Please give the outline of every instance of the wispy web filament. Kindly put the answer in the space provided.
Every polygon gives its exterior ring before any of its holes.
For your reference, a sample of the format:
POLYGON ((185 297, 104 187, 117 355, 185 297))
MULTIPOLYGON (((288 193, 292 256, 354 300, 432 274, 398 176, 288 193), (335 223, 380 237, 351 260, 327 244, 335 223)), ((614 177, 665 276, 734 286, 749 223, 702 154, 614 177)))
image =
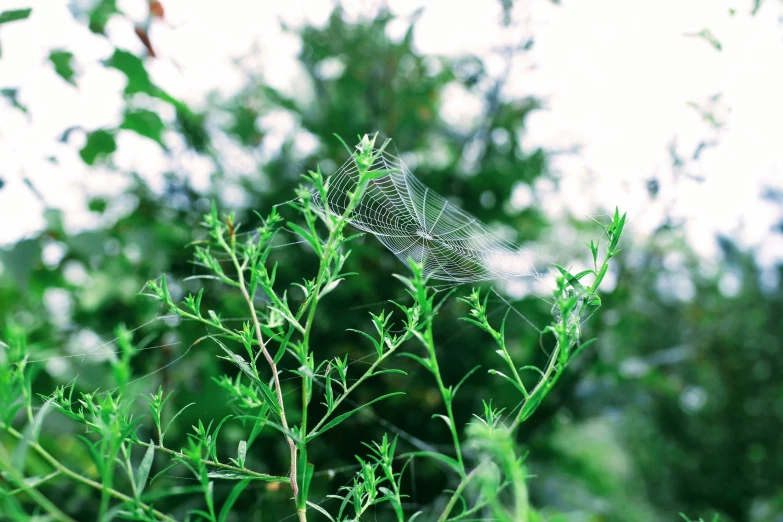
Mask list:
MULTIPOLYGON (((510 280, 526 277, 539 278, 530 254, 426 186, 412 174, 399 158, 384 151, 377 158, 369 172, 382 171, 386 173, 369 182, 357 206, 347 219, 354 227, 372 234, 403 262, 412 259, 424 266, 424 274, 432 279, 456 282, 465 282, 503 279, 510 280)), ((359 183, 359 170, 353 157, 329 178, 326 202, 316 190, 312 194, 314 203, 321 211, 339 215, 344 214, 359 183)))

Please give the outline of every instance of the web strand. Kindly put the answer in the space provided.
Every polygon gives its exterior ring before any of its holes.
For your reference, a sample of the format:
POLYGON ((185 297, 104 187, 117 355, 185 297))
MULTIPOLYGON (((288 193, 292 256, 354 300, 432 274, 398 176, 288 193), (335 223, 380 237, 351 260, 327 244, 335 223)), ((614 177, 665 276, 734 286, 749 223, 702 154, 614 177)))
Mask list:
MULTIPOLYGON (((415 177, 399 158, 384 152, 380 154, 368 171, 383 173, 368 183, 358 203, 347 219, 354 227, 372 234, 405 264, 410 258, 424 266, 424 275, 432 279, 461 283, 502 279, 511 280, 526 277, 540 278, 529 253, 425 185, 415 177)), ((313 202, 320 211, 334 215, 344 215, 351 203, 351 195, 358 187, 360 173, 353 157, 328 179, 326 200, 315 189, 312 193, 313 202)))

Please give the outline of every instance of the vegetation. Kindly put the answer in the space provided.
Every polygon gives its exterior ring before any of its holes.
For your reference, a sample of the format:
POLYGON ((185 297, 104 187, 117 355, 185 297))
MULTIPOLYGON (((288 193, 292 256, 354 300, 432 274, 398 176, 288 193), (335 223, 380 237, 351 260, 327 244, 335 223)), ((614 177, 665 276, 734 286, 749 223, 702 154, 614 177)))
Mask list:
MULTIPOLYGON (((61 210, 47 206, 43 231, 0 249, 0 519, 14 520, 508 520, 669 520, 774 521, 783 514, 781 375, 782 267, 760 267, 754 256, 721 237, 722 256, 710 271, 685 242, 682 224, 664 221, 649 239, 636 238, 618 211, 587 221, 548 217, 534 188, 539 180, 558 178, 547 167, 548 152, 523 148, 526 116, 539 108, 539 100, 503 98, 504 77, 492 76, 477 57, 446 58, 421 55, 413 44, 413 26, 399 40, 386 36, 394 17, 384 9, 364 19, 349 19, 337 8, 324 26, 290 29, 301 41, 300 62, 312 97, 283 92, 249 70, 247 89, 226 99, 214 94, 204 106, 191 107, 155 83, 146 69, 152 59, 118 48, 101 64, 125 77, 123 120, 115 127, 62 130, 61 142, 88 168, 107 171, 126 182, 122 196, 90 195, 87 209, 100 225, 75 232, 61 210), (422 265, 404 266, 370 234, 357 235, 348 216, 320 212, 311 199, 348 155, 335 136, 356 136, 380 128, 415 165, 416 176, 484 222, 511 229, 527 247, 557 253, 556 281, 549 297, 527 292, 518 302, 493 282, 456 286, 426 279, 422 265), (184 166, 174 161, 160 189, 149 184, 146 175, 116 167, 114 157, 128 133, 150 140, 168 157, 187 154, 207 162, 212 173, 207 188, 195 188, 184 166), (457 127, 439 117, 445 90, 456 87, 481 100, 485 111, 469 125, 457 127), (277 148, 266 116, 285 113, 295 123, 277 148), (230 154, 246 154, 253 167, 237 171, 230 154), (520 188, 534 194, 529 206, 511 204, 520 188), (694 292, 685 299, 673 291, 684 280, 694 292), (342 65, 334 75, 322 72, 329 61, 342 65), (570 269, 586 259, 590 270, 570 269), (302 149, 302 137, 316 144, 302 149), (738 288, 727 293, 727 278, 738 288)), ((112 1, 101 1, 76 16, 102 39, 109 20, 131 24, 112 1)), ((50 53, 51 68, 67 83, 79 89, 82 66, 67 48, 50 53)), ((377 150, 364 142, 349 151, 359 166, 371 161, 377 150)), ((27 111, 14 85, 3 85, 2 103, 27 111)), ((29 10, 0 12, 0 24, 24 24, 29 10)), ((507 51, 508 60, 531 49, 532 37, 507 51)), ((149 24, 163 16, 159 2, 149 2, 149 24)), ((651 183, 650 206, 662 198, 651 183)), ((687 161, 673 153, 673 171, 687 161)))

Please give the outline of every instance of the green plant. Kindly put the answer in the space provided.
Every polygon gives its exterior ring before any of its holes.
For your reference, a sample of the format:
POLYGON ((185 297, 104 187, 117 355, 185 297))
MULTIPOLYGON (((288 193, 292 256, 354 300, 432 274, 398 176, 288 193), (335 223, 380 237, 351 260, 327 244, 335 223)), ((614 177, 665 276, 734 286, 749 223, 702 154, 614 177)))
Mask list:
POLYGON ((389 142, 375 147, 376 137, 364 136, 352 154, 359 181, 339 213, 320 211, 312 197, 328 202, 329 182, 318 169, 308 173, 290 205, 302 221, 285 221, 275 206, 252 234, 241 234, 235 215, 220 216, 215 205, 203 218, 208 237, 195 243, 195 264, 209 277, 240 295, 250 319, 236 329, 216 311, 203 307, 204 288, 177 301, 165 276, 147 284, 145 294, 161 302, 171 314, 204 326, 208 332, 190 347, 210 341, 237 372, 214 379, 228 397, 233 414, 193 426, 186 447, 178 450, 166 445, 166 435, 185 408, 171 414, 165 408, 170 397, 162 388, 146 397, 153 437, 143 439, 144 419, 136 415, 127 389, 135 350, 128 330, 117 330, 121 356, 112 365, 118 391, 74 394, 75 382, 43 397, 43 406, 34 414, 32 386, 23 334, 15 330, 7 332, 6 359, 9 370, 0 376, 0 399, 6 401, 1 428, 17 445, 12 455, 2 447, 0 465, 15 488, 2 490, 10 512, 24 512, 16 498, 22 493, 57 520, 70 520, 69 516, 46 499, 36 488, 61 475, 99 491, 98 519, 173 520, 173 515, 156 510, 155 500, 173 494, 196 494, 203 498, 202 507, 189 509, 188 518, 225 522, 243 491, 254 482, 266 482, 290 488, 291 509, 302 522, 313 512, 332 521, 360 520, 374 510, 386 510, 398 521, 423 517, 444 521, 487 515, 499 520, 518 521, 538 519, 528 500, 524 455, 519 454, 513 436, 516 429, 535 412, 571 362, 590 342, 581 343, 581 325, 586 314, 601 303, 597 290, 607 272, 609 260, 617 253, 626 218, 617 211, 604 229, 607 251, 600 257, 598 242, 590 242, 594 268, 574 275, 558 265, 552 322, 544 331, 553 335, 556 343, 546 367, 517 366, 506 346, 505 318, 498 327, 491 324, 487 296, 476 290, 460 300, 471 307, 466 320, 490 334, 504 367, 489 372, 512 384, 520 395, 518 408, 509 415, 486 400, 483 413, 466 427, 457 424, 453 399, 476 368, 454 385, 444 379, 433 333, 437 315, 454 291, 440 292, 431 286, 422 263, 409 260, 410 276, 396 275, 410 298, 410 304, 392 303, 397 310, 371 314, 373 332, 353 330, 372 345, 372 361, 357 375, 345 355, 322 360, 310 340, 322 301, 352 274, 345 269, 353 236, 347 228, 370 182, 386 173, 372 168, 389 142), (422 366, 433 378, 445 410, 435 416, 446 424, 454 447, 450 453, 420 448, 400 453, 396 438, 370 444, 367 458, 357 456, 358 470, 352 481, 326 497, 335 505, 331 510, 311 498, 316 464, 308 457, 323 435, 374 404, 404 393, 397 390, 357 404, 351 399, 367 380, 405 371, 388 367, 393 355, 406 356, 422 366), (79 436, 94 464, 94 471, 76 472, 53 457, 37 440, 43 418, 53 409, 85 427, 85 436, 79 436), (403 473, 414 459, 429 459, 445 467, 457 485, 427 510, 407 508, 403 473), (295 283, 279 281, 273 255, 276 234, 283 226, 308 244, 319 261, 317 272, 295 283), (288 447, 285 468, 270 474, 248 469, 248 456, 262 434, 274 430, 288 447), (189 470, 198 484, 183 491, 172 488, 150 493, 147 488, 176 465, 189 470), (218 437, 228 421, 241 423, 244 431, 235 455, 227 459, 218 452, 218 437), (23 477, 28 450, 55 470, 43 477, 23 477), (221 505, 216 502, 215 481, 235 483, 221 505), (296 399, 289 399, 284 386, 289 373, 299 382, 296 399), (23 409, 27 427, 20 431, 13 427, 15 413, 23 409), (291 287, 301 294, 297 302, 288 294, 291 287), (134 463, 133 447, 141 457, 134 463))
MULTIPOLYGON (((687 522, 705 522, 705 520, 701 517, 699 517, 698 521, 695 521, 684 514, 680 512, 680 517, 687 522)), ((721 517, 717 514, 715 514, 710 520, 710 522, 719 522, 721 517)))

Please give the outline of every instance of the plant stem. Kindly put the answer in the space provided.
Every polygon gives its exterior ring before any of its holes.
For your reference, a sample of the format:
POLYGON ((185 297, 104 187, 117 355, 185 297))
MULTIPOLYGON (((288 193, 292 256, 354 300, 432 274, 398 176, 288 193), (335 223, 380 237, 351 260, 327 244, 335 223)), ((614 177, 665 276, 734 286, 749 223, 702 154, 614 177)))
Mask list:
MULTIPOLYGON (((555 345, 547 367, 542 377, 524 402, 517 416, 512 424, 509 428, 509 432, 513 432, 519 425, 524 420, 523 417, 527 412, 526 407, 530 399, 535 398, 540 390, 545 386, 551 385, 550 381, 550 377, 557 366, 557 361, 560 351, 561 343, 559 340, 555 345)), ((557 373, 553 382, 559 377, 559 373, 557 373)))
MULTIPOLYGON (((291 480, 287 477, 282 477, 261 473, 247 469, 238 467, 231 465, 210 460, 201 459, 201 462, 205 465, 233 472, 251 476, 263 481, 287 483, 291 480)), ((185 459, 191 458, 182 453, 159 445, 151 444, 139 441, 134 442, 143 447, 148 448, 152 446, 157 451, 161 451, 170 455, 185 459)))
MULTIPOLYGON (((244 271, 238 260, 235 249, 228 246, 221 232, 217 237, 221 245, 230 256, 238 274, 238 286, 245 300, 251 315, 259 347, 272 371, 277 399, 280 409, 280 416, 281 424, 286 431, 290 431, 285 412, 285 407, 276 363, 267 349, 263 337, 260 324, 254 304, 247 289, 244 276, 244 271)), ((291 487, 295 501, 299 493, 297 481, 297 451, 296 442, 288 435, 284 435, 289 447, 290 457, 290 468, 289 475, 291 487)))
MULTIPOLYGON (((134 499, 112 488, 107 487, 102 484, 77 473, 64 466, 53 456, 49 453, 38 443, 33 440, 27 443, 46 461, 57 470, 63 474, 75 480, 100 491, 105 494, 125 502, 134 503, 134 499)), ((169 522, 175 522, 175 520, 167 515, 143 503, 140 505, 147 511, 162 520, 169 522)), ((23 435, 10 426, 5 425, 1 426, 10 434, 16 438, 21 440, 23 435)))
POLYGON ((438 519, 438 522, 445 522, 448 518, 448 516, 458 501, 462 493, 481 467, 480 465, 464 476, 438 519))
POLYGON ((517 383, 518 383, 526 401, 532 394, 528 393, 525 386, 508 351, 507 350, 504 338, 498 333, 497 341, 504 355, 505 359, 513 374, 517 383))
POLYGON ((452 407, 451 393, 446 389, 441 376, 434 345, 434 341, 432 327, 432 311, 425 296, 422 305, 426 307, 425 314, 425 319, 426 323, 424 336, 429 354, 432 372, 434 375, 441 395, 444 401, 449 421, 449 427, 452 437, 456 453, 456 457, 460 467, 462 476, 465 477, 465 469, 458 435, 452 407))
MULTIPOLYGON (((370 368, 357 380, 342 394, 334 401, 332 411, 335 411, 347 396, 368 378, 371 377, 375 369, 390 355, 400 346, 401 342, 386 352, 370 366, 370 368)), ((307 435, 308 438, 314 435, 318 430, 329 419, 329 414, 326 414, 307 435)))
MULTIPOLYGON (((347 223, 347 218, 357 206, 369 181, 366 177, 371 164, 364 165, 357 160, 357 168, 359 180, 355 193, 351 196, 350 201, 345 210, 329 229, 329 236, 321 257, 315 283, 310 297, 301 308, 303 314, 307 308, 307 318, 305 322, 301 352, 305 360, 300 362, 305 363, 309 353, 309 339, 320 297, 320 293, 332 259, 335 242, 347 223)), ((308 380, 312 381, 312 376, 302 375, 302 412, 301 433, 307 433, 308 388, 308 380)), ((298 510, 300 522, 304 522, 306 518, 305 507, 298 510)), ((298 314, 296 318, 297 320, 302 316, 298 314)), ((321 425, 325 418, 317 426, 321 425)))
POLYGON ((134 498, 138 497, 137 492, 137 488, 133 471, 132 465, 130 459, 130 453, 127 448, 124 442, 121 445, 121 451, 123 455, 126 470, 131 486, 132 493, 134 498))
MULTIPOLYGON (((530 393, 526 396, 519 413, 510 427, 508 431, 513 432, 523 421, 523 415, 527 414, 526 407, 530 399, 535 398, 538 392, 545 387, 551 387, 556 383, 563 371, 564 365, 558 367, 558 359, 563 345, 567 345, 569 351, 578 339, 572 338, 567 332, 558 338, 546 369, 543 374, 541 379, 530 393)), ((609 262, 611 255, 607 255, 604 259, 600 269, 596 275, 595 279, 587 291, 587 296, 594 295, 598 287, 608 270, 609 262)), ((560 327, 568 322, 568 318, 564 316, 560 319, 560 327)))
POLYGON ((59 522, 77 522, 61 510, 51 501, 39 491, 36 489, 38 484, 34 485, 26 484, 24 476, 12 465, 10 456, 3 445, 0 445, 0 464, 2 464, 2 468, 9 476, 11 481, 15 482, 20 486, 17 490, 10 492, 13 494, 23 492, 46 511, 48 512, 51 517, 59 522))

